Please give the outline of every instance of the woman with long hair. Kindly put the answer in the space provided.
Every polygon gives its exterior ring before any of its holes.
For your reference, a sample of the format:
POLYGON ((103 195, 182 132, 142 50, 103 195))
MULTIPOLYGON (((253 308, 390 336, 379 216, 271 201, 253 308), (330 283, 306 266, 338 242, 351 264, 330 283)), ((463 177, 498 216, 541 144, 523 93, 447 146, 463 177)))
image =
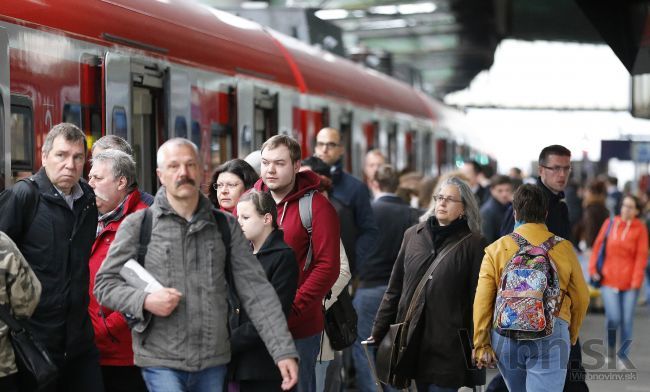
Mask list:
POLYGON ((471 362, 470 338, 462 331, 472 331, 472 308, 483 251, 488 242, 480 235, 480 217, 477 202, 467 183, 456 177, 450 177, 440 183, 433 197, 435 203, 426 214, 422 222, 406 231, 388 286, 375 320, 370 341, 380 342, 388 332, 390 325, 404 321, 409 308, 413 303, 408 331, 409 341, 395 371, 400 376, 415 380, 419 391, 454 391, 463 386, 473 387, 477 384, 468 366, 471 362), (416 288, 426 278, 426 282, 419 297, 414 299, 416 288))
POLYGON ((600 281, 602 286, 600 290, 605 309, 608 350, 608 359, 613 362, 616 351, 616 337, 620 328, 621 356, 617 362, 619 367, 625 367, 627 357, 631 347, 633 327, 634 312, 640 288, 643 282, 648 255, 648 233, 645 223, 639 219, 643 207, 638 197, 627 195, 622 199, 621 214, 605 221, 602 226, 594 244, 589 266, 589 272, 592 280, 600 281), (605 244, 605 256, 601 263, 597 262, 603 244, 605 244))

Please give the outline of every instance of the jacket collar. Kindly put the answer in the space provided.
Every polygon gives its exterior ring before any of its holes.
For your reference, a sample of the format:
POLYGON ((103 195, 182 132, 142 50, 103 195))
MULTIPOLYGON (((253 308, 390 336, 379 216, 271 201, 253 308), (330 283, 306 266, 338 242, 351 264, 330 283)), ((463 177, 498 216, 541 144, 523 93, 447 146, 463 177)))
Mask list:
MULTIPOLYGON (((213 207, 212 203, 206 197, 199 193, 199 197, 198 204, 190 223, 202 222, 211 223, 215 222, 211 211, 213 207)), ((157 208, 152 209, 153 215, 159 217, 162 215, 174 215, 184 220, 171 206, 167 198, 165 186, 161 186, 155 197, 154 204, 157 208)))
MULTIPOLYGON (((41 167, 38 172, 31 177, 38 187, 39 192, 48 199, 56 202, 61 205, 69 208, 67 204, 56 188, 51 182, 45 171, 45 167, 41 167)), ((91 187, 86 182, 83 178, 77 183, 83 192, 83 195, 78 199, 83 199, 85 205, 90 201, 94 204, 95 197, 91 187)))
POLYGON ((141 201, 141 196, 140 191, 136 189, 128 194, 123 203, 122 211, 119 218, 108 222, 102 231, 112 230, 116 231, 124 217, 136 211, 138 206, 141 201))
POLYGON ((395 204, 399 204, 408 205, 405 201, 396 195, 391 193, 387 194, 383 194, 376 198, 375 201, 379 201, 391 203, 395 204))
POLYGON ((550 202, 557 202, 565 198, 565 193, 562 191, 556 194, 553 192, 542 182, 541 177, 537 177, 537 184, 546 194, 549 199, 550 202))
MULTIPOLYGON (((295 182, 293 190, 289 194, 284 197, 284 199, 277 203, 278 205, 283 204, 286 202, 291 202, 299 199, 308 192, 312 190, 318 190, 320 186, 320 179, 319 175, 309 170, 307 171, 298 172, 295 177, 295 182)), ((254 188, 259 191, 265 192, 269 192, 268 188, 261 178, 255 183, 254 188)))
POLYGON ((283 241, 284 235, 283 230, 276 229, 271 232, 258 252, 257 255, 260 255, 286 249, 292 249, 283 241))

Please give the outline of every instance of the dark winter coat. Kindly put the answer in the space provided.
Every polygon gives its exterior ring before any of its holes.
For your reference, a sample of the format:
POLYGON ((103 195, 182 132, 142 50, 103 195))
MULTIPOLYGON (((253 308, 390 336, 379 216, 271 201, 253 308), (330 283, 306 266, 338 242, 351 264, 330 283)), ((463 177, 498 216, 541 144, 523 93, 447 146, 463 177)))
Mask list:
MULTIPOLYGON (((474 233, 446 256, 435 270, 416 306, 413 318, 409 328, 409 340, 408 347, 398 367, 398 372, 418 381, 445 387, 473 386, 472 374, 467 365, 470 361, 469 341, 462 341, 472 335, 472 322, 473 302, 486 241, 480 234, 474 233), (465 329, 470 335, 460 335, 465 329)), ((377 341, 381 341, 391 324, 403 321, 417 285, 437 254, 449 244, 457 242, 471 232, 465 221, 460 222, 448 236, 434 243, 426 221, 407 230, 386 291, 375 320, 372 335, 377 341)))
POLYGON ((490 197, 488 201, 480 208, 481 222, 481 230, 482 234, 490 244, 500 238, 499 231, 502 223, 511 203, 502 204, 492 197, 490 197))
POLYGON ((363 264, 358 265, 360 285, 366 288, 387 285, 405 233, 407 229, 417 223, 420 213, 396 195, 384 195, 373 202, 372 207, 376 222, 382 229, 372 252, 363 264))
POLYGON ((41 299, 33 315, 27 322, 36 338, 45 344, 56 362, 62 363, 65 356, 72 358, 95 349, 92 323, 88 314, 89 296, 88 292, 89 276, 88 262, 96 231, 98 214, 93 191, 87 183, 79 181, 84 195, 74 202, 72 210, 50 181, 43 168, 33 177, 37 186, 27 181, 21 181, 3 193, 0 199, 0 230, 8 234, 17 245, 42 285, 41 299), (35 216, 29 209, 29 205, 38 205, 35 216), (34 203, 33 197, 37 194, 38 202, 34 203))
MULTIPOLYGON (((231 347, 232 357, 229 367, 234 380, 277 380, 278 387, 282 378, 280 372, 267 350, 257 331, 245 311, 240 313, 239 326, 231 332, 231 347)), ((298 267, 293 250, 284 242, 282 230, 274 230, 257 253, 257 257, 264 270, 269 281, 275 290, 280 300, 285 317, 289 316, 297 287, 298 279, 298 267)))

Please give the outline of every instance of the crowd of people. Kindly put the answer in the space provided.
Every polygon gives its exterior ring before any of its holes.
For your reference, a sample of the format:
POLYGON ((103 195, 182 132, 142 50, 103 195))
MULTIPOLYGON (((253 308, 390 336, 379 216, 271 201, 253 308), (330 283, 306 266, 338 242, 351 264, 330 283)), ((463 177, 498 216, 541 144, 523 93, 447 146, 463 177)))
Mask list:
MULTIPOLYGON (((533 184, 525 183, 518 168, 505 175, 488 176, 489 170, 473 161, 439 178, 424 178, 416 173, 398 173, 378 149, 367 152, 361 180, 343 170, 345 148, 339 130, 324 127, 316 136, 314 156, 304 157, 299 144, 289 136, 275 135, 265 142, 256 156, 226 161, 212 173, 207 195, 201 193, 201 164, 197 146, 185 138, 169 139, 158 148, 156 173, 161 185, 154 196, 137 188, 136 165, 130 145, 118 136, 106 135, 92 144, 89 178, 82 178, 87 152, 86 136, 73 124, 54 125, 43 142, 41 170, 0 194, 0 300, 47 349, 58 369, 57 381, 41 387, 45 391, 340 391, 352 382, 360 392, 394 390, 390 384, 378 385, 374 364, 385 359, 375 345, 384 344, 396 324, 404 323, 400 354, 390 366, 392 374, 412 381, 418 391, 449 391, 482 385, 481 368, 497 366, 501 375, 491 382, 490 390, 533 391, 586 390, 578 334, 590 300, 586 280, 600 288, 607 318, 608 356, 619 366, 625 366, 632 338, 633 312, 646 270, 649 243, 642 199, 616 191, 615 178, 590 182, 580 194, 583 202, 571 203, 565 196, 571 173, 571 152, 558 144, 544 148, 538 157, 539 175, 533 184), (342 352, 333 350, 324 329, 324 313, 344 291, 350 294, 357 317, 357 340, 342 352), (143 267, 149 284, 137 285, 126 275, 143 267), (621 350, 615 350, 619 328, 621 350)), ((7 327, 0 321, 0 390, 23 391, 7 327)))

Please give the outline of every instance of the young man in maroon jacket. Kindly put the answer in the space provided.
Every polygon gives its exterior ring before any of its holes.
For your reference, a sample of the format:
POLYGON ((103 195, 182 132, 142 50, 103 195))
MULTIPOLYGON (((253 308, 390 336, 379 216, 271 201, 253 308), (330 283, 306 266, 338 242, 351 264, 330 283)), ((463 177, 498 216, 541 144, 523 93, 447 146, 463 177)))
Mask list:
POLYGON ((309 191, 319 189, 320 177, 311 171, 299 172, 301 157, 300 144, 290 137, 283 135, 276 135, 266 141, 261 147, 261 178, 255 185, 256 189, 270 192, 277 204, 279 226, 284 232, 284 240, 294 250, 299 267, 299 283, 288 324, 300 356, 298 392, 315 392, 315 378, 314 369, 320 346, 320 339, 324 324, 321 303, 339 275, 340 261, 339 255, 340 237, 339 219, 334 208, 322 194, 314 193, 312 201, 312 259, 309 267, 305 268, 309 244, 309 236, 301 221, 299 210, 299 199, 309 191))

